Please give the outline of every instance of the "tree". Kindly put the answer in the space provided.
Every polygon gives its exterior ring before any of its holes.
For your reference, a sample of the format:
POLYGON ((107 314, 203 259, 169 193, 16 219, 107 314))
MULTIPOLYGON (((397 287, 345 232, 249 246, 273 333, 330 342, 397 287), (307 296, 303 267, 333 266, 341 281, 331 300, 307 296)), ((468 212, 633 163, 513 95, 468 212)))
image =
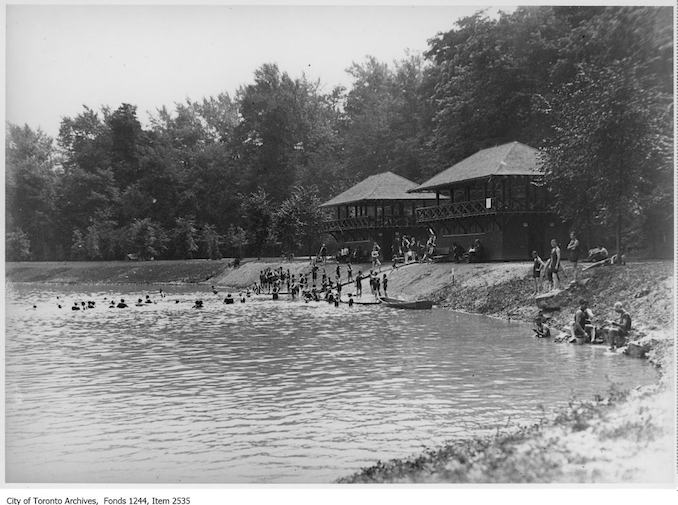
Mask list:
POLYGON ((222 255, 219 246, 222 237, 217 232, 215 226, 207 224, 202 227, 200 235, 201 241, 204 245, 204 250, 208 259, 221 259, 222 255))
POLYGON ((272 216, 272 236, 281 243, 285 253, 293 253, 305 246, 305 253, 312 254, 313 241, 317 238, 317 230, 323 218, 320 206, 321 202, 318 196, 318 191, 316 187, 305 188, 298 185, 293 191, 291 196, 282 203, 272 216))
POLYGON ((15 231, 5 233, 5 248, 7 261, 25 261, 29 259, 31 255, 30 250, 30 241, 27 234, 20 229, 15 231))
POLYGON ((226 237, 226 242, 229 244, 233 251, 233 256, 239 257, 243 257, 243 248, 248 245, 248 237, 247 233, 244 229, 239 226, 230 225, 226 237))
MULTIPOLYGON (((26 125, 22 127, 8 123, 6 142, 6 226, 8 231, 17 233, 11 236, 18 239, 17 245, 28 239, 32 259, 47 260, 54 252, 56 201, 55 189, 57 178, 55 162, 56 158, 52 139, 39 130, 34 131, 26 125)), ((24 251, 20 246, 17 251, 24 251)))
POLYGON ((254 247, 254 251, 258 258, 261 257, 264 245, 269 237, 272 219, 271 204, 269 196, 262 188, 257 191, 246 196, 241 195, 241 213, 246 225, 249 238, 247 242, 254 247))
POLYGON ((197 235, 197 231, 194 220, 179 217, 175 219, 175 225, 172 234, 175 257, 182 259, 192 259, 199 248, 196 242, 197 235))
POLYGON ((561 216, 569 220, 575 225, 601 224, 614 230, 617 251, 621 250, 624 227, 641 217, 646 208, 647 182, 668 169, 666 165, 667 157, 663 149, 668 144, 662 126, 657 121, 657 98, 653 92, 641 86, 627 61, 614 63, 602 68, 583 64, 574 82, 563 87, 553 100, 550 113, 554 134, 545 141, 544 155, 546 179, 555 200, 555 208, 561 216))
POLYGON ((164 229, 159 225, 148 218, 143 219, 136 219, 128 226, 128 230, 126 236, 126 244, 129 250, 134 252, 141 260, 155 259, 163 254, 167 247, 168 238, 164 229))

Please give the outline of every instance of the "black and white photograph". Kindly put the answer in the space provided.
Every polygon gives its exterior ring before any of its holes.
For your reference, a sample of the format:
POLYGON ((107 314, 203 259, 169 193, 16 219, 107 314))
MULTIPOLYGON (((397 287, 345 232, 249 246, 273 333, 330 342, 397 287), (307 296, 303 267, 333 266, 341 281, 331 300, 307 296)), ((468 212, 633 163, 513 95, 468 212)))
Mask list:
POLYGON ((450 3, 301 4, 4 2, 4 277, 2 502, 11 505, 196 505, 224 502, 228 489, 315 489, 324 492, 436 488, 442 495, 468 489, 677 489, 675 299, 675 2, 596 4, 550 3, 467 5, 450 3))

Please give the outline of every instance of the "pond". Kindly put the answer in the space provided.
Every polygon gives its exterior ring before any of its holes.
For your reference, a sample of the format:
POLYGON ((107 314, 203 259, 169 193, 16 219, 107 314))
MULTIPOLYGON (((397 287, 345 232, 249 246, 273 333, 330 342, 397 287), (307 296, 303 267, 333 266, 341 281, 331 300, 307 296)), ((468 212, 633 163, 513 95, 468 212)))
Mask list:
POLYGON ((403 311, 376 306, 338 306, 254 297, 243 304, 223 305, 223 292, 216 295, 204 286, 125 286, 8 284, 6 291, 6 482, 88 483, 327 483, 381 460, 409 456, 449 440, 487 433, 512 423, 534 422, 573 397, 586 398, 609 391, 611 384, 624 389, 653 381, 656 373, 647 363, 607 351, 601 346, 570 346, 533 338, 529 325, 436 309, 425 311, 403 311), (147 294, 157 303, 125 309, 107 309, 110 298, 134 300, 147 294), (74 301, 96 300, 96 308, 78 312, 69 310, 74 301), (191 309, 196 298, 204 299, 204 309, 191 309), (169 293, 165 299, 158 296, 160 287, 169 293))

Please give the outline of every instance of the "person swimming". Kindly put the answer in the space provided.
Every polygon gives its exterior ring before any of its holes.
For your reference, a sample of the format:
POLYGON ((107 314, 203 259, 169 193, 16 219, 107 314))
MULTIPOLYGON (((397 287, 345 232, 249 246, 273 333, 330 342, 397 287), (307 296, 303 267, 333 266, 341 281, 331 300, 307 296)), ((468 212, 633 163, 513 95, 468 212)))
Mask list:
POLYGON ((140 307, 142 307, 144 304, 142 299, 140 298, 138 298, 137 303, 136 302, 135 306, 140 307))
POLYGON ((144 303, 148 304, 152 304, 153 302, 150 298, 150 296, 148 295, 145 296, 145 301, 144 303))
POLYGON ((234 300, 231 294, 232 293, 228 293, 225 299, 224 298, 224 303, 227 304, 233 304, 234 302, 234 300))
POLYGON ((128 305, 126 304, 124 299, 121 299, 119 303, 118 303, 116 307, 119 308, 128 308, 128 305))
POLYGON ((71 308, 71 310, 76 311, 80 311, 81 309, 78 303, 76 302, 74 302, 74 304, 71 308))
POLYGON ((116 308, 116 305, 114 300, 111 300, 109 306, 109 308, 116 308))
MULTIPOLYGON (((202 309, 203 307, 203 301, 201 300, 196 300, 192 308, 195 309, 202 309)), ((178 304, 178 301, 177 302, 178 304)))

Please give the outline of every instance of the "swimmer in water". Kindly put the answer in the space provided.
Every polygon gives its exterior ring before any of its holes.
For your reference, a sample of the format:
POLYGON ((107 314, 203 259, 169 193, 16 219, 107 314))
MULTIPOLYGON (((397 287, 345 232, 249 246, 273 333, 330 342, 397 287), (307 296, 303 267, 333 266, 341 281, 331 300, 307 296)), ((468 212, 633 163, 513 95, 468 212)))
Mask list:
POLYGON ((203 301, 201 300, 196 300, 193 307, 191 308, 198 309, 202 309, 203 307, 203 301))
POLYGON ((128 305, 126 304, 124 299, 121 299, 119 303, 118 303, 116 307, 119 308, 128 308, 128 305))
POLYGON ((151 300, 149 295, 146 295, 145 303, 148 304, 150 304, 154 302, 151 300))
POLYGON ((74 302, 74 304, 70 310, 77 311, 81 310, 80 307, 77 302, 74 302))
POLYGON ((135 306, 140 307, 144 305, 143 302, 143 301, 140 297, 135 305, 135 306))

